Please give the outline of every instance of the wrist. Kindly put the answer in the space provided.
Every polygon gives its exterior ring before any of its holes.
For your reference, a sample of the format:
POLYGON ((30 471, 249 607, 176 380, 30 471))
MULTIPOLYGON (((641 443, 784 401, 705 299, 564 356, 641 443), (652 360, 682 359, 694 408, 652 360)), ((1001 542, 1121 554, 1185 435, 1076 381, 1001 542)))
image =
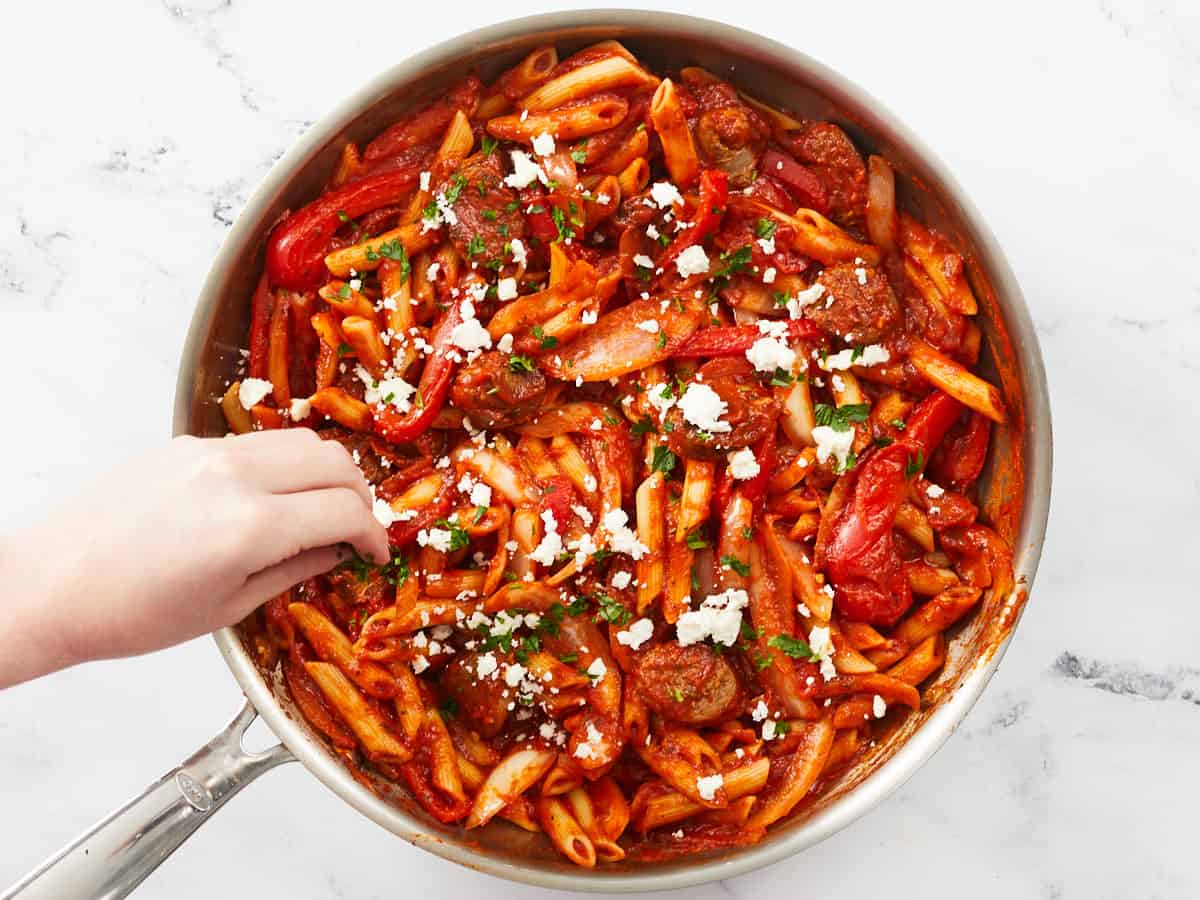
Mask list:
POLYGON ((44 544, 33 531, 0 536, 0 582, 17 589, 8 591, 0 606, 7 624, 0 636, 0 688, 32 679, 82 662, 86 657, 71 633, 72 606, 80 602, 80 595, 68 588, 75 566, 64 560, 47 558, 44 544))

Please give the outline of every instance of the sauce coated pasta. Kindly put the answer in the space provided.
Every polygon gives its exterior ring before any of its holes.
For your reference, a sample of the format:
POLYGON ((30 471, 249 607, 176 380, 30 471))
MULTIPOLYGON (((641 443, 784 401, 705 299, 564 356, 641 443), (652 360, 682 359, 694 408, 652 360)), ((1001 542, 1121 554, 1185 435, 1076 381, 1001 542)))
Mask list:
POLYGON ((943 236, 897 208, 889 162, 861 154, 839 126, 774 111, 698 67, 661 77, 612 40, 561 59, 553 46, 536 50, 488 86, 471 76, 362 146, 348 143, 324 193, 279 222, 268 237, 265 271, 252 299, 246 370, 220 400, 231 431, 306 426, 349 448, 372 488, 376 516, 388 527, 392 558, 346 562, 270 601, 246 626, 261 663, 279 667, 299 710, 353 769, 395 780, 436 820, 475 829, 496 818, 544 835, 565 858, 584 866, 754 843, 819 790, 822 778, 867 751, 878 728, 921 708, 921 688, 944 664, 947 630, 979 605, 983 592, 1012 590, 1011 550, 978 516, 975 494, 994 424, 1006 421, 1001 393, 973 372, 982 347, 963 259, 943 236))

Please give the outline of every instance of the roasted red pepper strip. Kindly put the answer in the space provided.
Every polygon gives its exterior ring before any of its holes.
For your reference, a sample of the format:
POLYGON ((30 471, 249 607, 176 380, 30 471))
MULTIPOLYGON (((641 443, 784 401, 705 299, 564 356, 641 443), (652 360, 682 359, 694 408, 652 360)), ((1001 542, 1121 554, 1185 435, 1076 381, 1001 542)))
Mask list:
POLYGON ((268 370, 269 330, 273 310, 274 296, 268 284, 267 274, 264 272, 258 283, 252 299, 250 328, 249 333, 249 351, 248 374, 250 378, 266 379, 268 370))
POLYGON ((934 391, 923 399, 909 414, 901 443, 908 446, 914 455, 920 453, 923 460, 928 462, 934 450, 941 442, 964 408, 960 403, 941 391, 934 391))
POLYGON ((555 475, 541 481, 542 495, 539 502, 539 515, 549 510, 557 522, 559 533, 566 533, 572 514, 572 506, 578 503, 573 485, 565 476, 555 475))
POLYGON ((283 220, 274 230, 269 240, 266 255, 266 270, 272 285, 302 291, 319 287, 328 278, 324 258, 332 238, 345 219, 354 219, 379 208, 399 201, 413 188, 419 177, 419 165, 378 175, 350 184, 326 194, 283 220))
POLYGON ((768 149, 762 156, 759 166, 759 171, 781 182, 791 189, 802 205, 823 214, 829 211, 828 193, 824 185, 814 172, 790 156, 773 149, 768 149))
POLYGON ((903 438, 895 444, 876 451, 860 466, 851 498, 838 514, 826 552, 826 571, 837 592, 836 598, 840 611, 853 620, 885 625, 894 624, 912 604, 912 594, 895 547, 892 530, 897 511, 906 494, 906 483, 913 465, 919 467, 941 440, 962 409, 959 403, 941 392, 934 392, 921 401, 908 417, 903 438))
POLYGON ((939 483, 961 490, 977 480, 985 463, 990 437, 990 421, 981 414, 972 411, 963 419, 957 421, 931 459, 930 472, 939 483))
POLYGON ((776 430, 773 426, 754 448, 754 455, 759 467, 758 474, 743 483, 741 487, 742 493, 751 503, 756 504, 765 496, 767 486, 777 464, 777 451, 776 430))
POLYGON ((391 443, 404 443, 414 439, 428 428, 444 404, 455 370, 455 364, 450 355, 458 355, 451 341, 453 331, 463 320, 460 302, 450 306, 433 333, 431 354, 427 357, 411 410, 404 414, 390 404, 376 404, 373 409, 374 419, 374 432, 391 443))
POLYGON ((433 527, 439 519, 445 518, 450 513, 455 487, 447 481, 431 502, 418 510, 416 516, 406 521, 397 521, 388 527, 388 535, 389 545, 395 548, 402 548, 414 541, 421 530, 433 527))
POLYGON ((677 268, 674 261, 688 247, 698 244, 717 231, 722 221, 728 201, 727 173, 719 169, 708 169, 701 172, 699 184, 699 199, 686 228, 676 233, 668 249, 659 259, 656 265, 664 270, 663 279, 677 280, 677 268))
MULTIPOLYGON (((676 358, 704 358, 742 354, 764 335, 756 324, 704 327, 692 335, 672 356, 676 358)), ((820 329, 807 318, 788 321, 788 339, 816 340, 824 336, 820 329)))
POLYGON ((525 216, 526 226, 531 237, 536 238, 544 243, 550 243, 558 238, 558 230, 550 211, 550 203, 543 190, 539 187, 524 188, 520 193, 521 203, 521 209, 525 216), (537 208, 538 212, 528 212, 530 207, 537 208))

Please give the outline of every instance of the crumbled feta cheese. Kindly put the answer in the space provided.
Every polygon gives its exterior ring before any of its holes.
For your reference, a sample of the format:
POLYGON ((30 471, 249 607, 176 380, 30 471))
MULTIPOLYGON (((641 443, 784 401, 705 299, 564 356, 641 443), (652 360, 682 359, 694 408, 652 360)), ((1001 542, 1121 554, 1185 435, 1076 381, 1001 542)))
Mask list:
POLYGON ((635 265, 644 268, 650 269, 654 268, 654 262, 650 257, 644 254, 637 254, 633 256, 633 261, 635 265))
POLYGON ((678 273, 681 278, 687 278, 693 275, 708 273, 709 269, 709 260, 702 246, 696 244, 687 248, 676 257, 676 265, 678 273))
POLYGON ((798 292, 795 297, 789 298, 785 304, 792 319, 800 319, 804 308, 818 301, 825 294, 825 287, 819 283, 814 283, 809 287, 798 292))
POLYGON ((756 340, 752 346, 745 351, 745 358, 760 372, 772 373, 778 368, 790 370, 795 362, 795 352, 784 343, 774 337, 764 337, 756 340))
POLYGON ((421 191, 429 191, 431 186, 431 172, 427 171, 422 171, 419 176, 419 186, 421 191))
POLYGON ((248 410, 262 401, 274 389, 271 381, 265 379, 247 378, 241 381, 238 391, 238 399, 243 408, 248 410))
POLYGON ((824 463, 832 454, 836 459, 839 467, 844 468, 854 440, 856 432, 852 426, 844 431, 837 431, 829 426, 817 426, 812 429, 812 437, 816 444, 816 451, 817 461, 824 463))
POLYGON ((472 317, 458 324, 451 330, 450 339, 452 344, 468 352, 492 347, 492 342, 490 334, 477 319, 472 317))
POLYGON ((497 344, 497 349, 504 353, 510 353, 513 346, 513 335, 510 333, 505 333, 500 339, 497 344))
POLYGON ((769 741, 774 739, 776 732, 777 725, 774 720, 768 719, 762 723, 762 737, 764 741, 769 741))
POLYGON ((664 209, 669 208, 676 203, 682 204, 683 200, 682 196, 677 188, 669 182, 656 182, 651 188, 650 194, 652 199, 659 207, 664 209))
POLYGON ((590 677, 598 679, 603 677, 607 672, 607 668, 604 660, 597 656, 587 668, 586 672, 590 677))
POLYGON ((541 519, 544 525, 544 533, 541 541, 530 555, 531 559, 544 566, 552 566, 559 555, 564 552, 564 546, 558 531, 557 520, 551 510, 544 510, 541 514, 541 519))
POLYGON ((397 520, 397 516, 389 503, 381 498, 373 497, 372 511, 375 518, 385 527, 389 527, 397 520))
POLYGON ((776 249, 774 237, 768 238, 761 238, 756 241, 764 254, 770 255, 775 253, 776 249))
POLYGON ((742 610, 748 606, 749 600, 745 590, 730 588, 719 594, 710 595, 703 600, 699 608, 682 613, 676 621, 677 637, 680 646, 687 646, 711 638, 714 642, 730 646, 738 639, 742 620, 742 610))
POLYGON ((603 739, 603 736, 591 721, 586 723, 586 740, 579 743, 575 749, 574 756, 581 759, 590 759, 597 758, 599 754, 598 746, 603 739))
POLYGON ((647 618, 642 618, 635 621, 625 630, 617 631, 616 638, 618 643, 629 647, 634 650, 638 649, 653 636, 653 622, 647 618))
POLYGON ((504 675, 505 683, 510 687, 517 687, 523 679, 528 671, 526 667, 518 663, 506 664, 504 675))
POLYGON ((442 265, 438 262, 434 260, 428 267, 426 271, 426 278, 430 281, 435 281, 442 265))
POLYGON ((866 285, 868 280, 866 269, 860 266, 855 268, 854 272, 857 280, 860 285, 866 285))
POLYGON ((671 389, 664 383, 657 383, 648 387, 645 397, 652 407, 658 411, 660 418, 664 418, 668 412, 676 403, 676 399, 671 389))
POLYGON ((886 715, 887 705, 883 698, 877 694, 873 696, 872 709, 875 718, 882 718, 886 715))
POLYGON ((518 238, 513 238, 510 242, 511 253, 515 263, 519 264, 523 264, 527 261, 526 249, 522 241, 518 238))
POLYGON ((363 366, 359 365, 355 367, 355 374, 364 385, 364 399, 366 403, 373 404, 381 402, 393 405, 401 412, 408 412, 411 408, 411 399, 417 389, 398 377, 389 377, 377 381, 363 366))
POLYGON ((450 551, 452 535, 449 530, 439 528, 427 529, 422 529, 418 532, 417 541, 420 546, 428 546, 438 551, 445 553, 450 551))
POLYGON ((291 401, 289 409, 289 416, 294 421, 300 421, 308 417, 311 413, 311 403, 308 399, 296 398, 291 401))
POLYGON ((514 171, 503 180, 506 185, 521 190, 539 179, 545 180, 546 176, 542 170, 526 152, 519 150, 514 150, 510 153, 514 171))
POLYGON ((832 354, 819 361, 820 367, 827 371, 845 371, 854 365, 871 366, 888 362, 891 358, 890 353, 884 346, 873 344, 858 349, 852 348, 845 349, 836 354, 832 354))
POLYGON ((737 480, 748 480, 757 476, 760 471, 760 467, 754 455, 753 451, 748 448, 742 448, 727 455, 729 473, 737 480))
POLYGON ((478 507, 483 507, 490 506, 492 499, 492 489, 486 484, 481 482, 474 485, 471 489, 469 499, 472 504, 478 507))
POLYGON ((692 383, 678 400, 678 404, 685 420, 699 429, 713 433, 728 433, 733 429, 728 422, 721 421, 720 417, 728 411, 727 403, 710 386, 700 383, 692 383))
POLYGON ((609 509, 603 517, 602 522, 605 531, 608 535, 610 549, 614 552, 629 555, 635 560, 639 560, 650 550, 647 546, 638 540, 637 536, 628 526, 628 516, 623 509, 609 509))
POLYGON ((754 722, 761 722, 765 720, 769 717, 769 709, 765 702, 761 698, 752 710, 751 715, 754 722))
POLYGON ((542 156, 549 156, 555 152, 555 141, 552 135, 547 132, 543 132, 532 139, 532 148, 537 155, 542 156))
POLYGON ((598 314, 596 310, 585 310, 581 315, 580 320, 582 324, 587 325, 595 324, 598 320, 598 314))
POLYGON ((775 281, 777 273, 776 268, 772 266, 765 269, 762 276, 762 282, 765 284, 771 284, 775 281))
POLYGON ((696 782, 697 792, 701 798, 707 801, 712 801, 715 797, 717 791, 723 787, 724 783, 723 775, 719 773, 709 776, 698 777, 696 782))
POLYGON ((497 287, 497 296, 499 300, 504 301, 515 299, 518 295, 518 289, 515 277, 507 277, 499 280, 497 287))
POLYGON ((494 654, 490 652, 480 655, 477 659, 477 665, 476 672, 479 679, 487 678, 493 675, 499 668, 499 664, 494 654))
POLYGON ((660 329, 659 322, 653 319, 648 319, 637 323, 635 327, 650 334, 654 334, 658 333, 660 329))
POLYGON ((625 570, 619 570, 613 574, 610 584, 617 589, 625 589, 630 585, 632 578, 631 572, 625 570))
POLYGON ((651 240, 656 240, 660 237, 660 233, 653 223, 646 226, 645 233, 651 240))
POLYGON ((835 651, 831 636, 830 628, 826 626, 814 626, 810 631, 808 640, 809 646, 814 656, 818 658, 820 665, 820 675, 826 680, 836 677, 837 673, 832 658, 835 651))
POLYGON ((927 496, 931 498, 941 498, 945 493, 945 489, 936 484, 930 483, 926 489, 927 496))

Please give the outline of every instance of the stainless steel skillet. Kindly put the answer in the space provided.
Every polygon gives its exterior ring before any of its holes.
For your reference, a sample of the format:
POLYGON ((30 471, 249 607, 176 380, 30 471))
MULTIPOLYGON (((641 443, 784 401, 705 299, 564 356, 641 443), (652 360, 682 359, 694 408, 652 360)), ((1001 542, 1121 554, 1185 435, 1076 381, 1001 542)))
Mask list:
POLYGON ((537 45, 552 42, 567 50, 606 38, 618 38, 657 69, 701 64, 756 97, 799 115, 840 122, 864 150, 883 153, 895 164, 901 203, 950 235, 965 250, 990 354, 990 375, 1001 387, 1013 416, 1010 425, 998 430, 984 485, 985 511, 1014 545, 1018 589, 1012 597, 994 597, 953 639, 945 670, 928 692, 927 707, 885 738, 873 754, 840 777, 819 799, 756 845, 665 863, 624 863, 583 872, 564 862, 538 838, 499 821, 469 835, 432 821, 395 789, 381 784, 375 793, 358 783, 299 716, 277 678, 257 668, 235 629, 220 630, 214 640, 246 696, 239 711, 212 741, 2 895, 28 898, 120 897, 126 894, 244 785, 280 763, 297 760, 340 797, 383 827, 427 850, 479 871, 548 888, 628 892, 673 889, 739 875, 788 857, 824 839, 870 810, 909 778, 955 730, 994 674, 1027 598, 1039 559, 1049 507, 1052 452, 1048 393, 1038 340, 1018 285, 989 229, 944 166, 904 125, 861 90, 818 62, 768 38, 720 23, 674 14, 627 10, 551 13, 479 29, 417 54, 374 79, 311 127, 275 166, 242 211, 216 258, 197 303, 180 366, 174 417, 175 433, 222 434, 225 428, 214 399, 220 395, 246 333, 249 296, 262 265, 263 237, 280 213, 313 197, 332 171, 343 140, 368 138, 471 68, 490 76, 537 45), (258 713, 283 742, 263 754, 242 750, 241 735, 258 713))

